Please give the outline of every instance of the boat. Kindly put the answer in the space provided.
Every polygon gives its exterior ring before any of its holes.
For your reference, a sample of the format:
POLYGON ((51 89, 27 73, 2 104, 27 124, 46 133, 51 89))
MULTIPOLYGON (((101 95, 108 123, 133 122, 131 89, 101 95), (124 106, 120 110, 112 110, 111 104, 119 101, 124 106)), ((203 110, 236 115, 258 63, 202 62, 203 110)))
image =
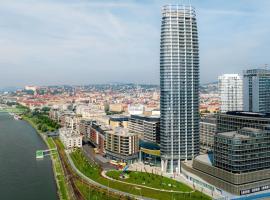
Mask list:
POLYGON ((21 120, 21 117, 17 115, 14 115, 14 119, 17 120, 21 120))

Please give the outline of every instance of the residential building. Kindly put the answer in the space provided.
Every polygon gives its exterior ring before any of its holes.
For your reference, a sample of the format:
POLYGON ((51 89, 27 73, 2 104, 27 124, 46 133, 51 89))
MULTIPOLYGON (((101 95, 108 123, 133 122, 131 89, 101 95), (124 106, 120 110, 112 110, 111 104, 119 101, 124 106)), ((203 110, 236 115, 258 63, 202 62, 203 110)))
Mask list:
POLYGON ((106 134, 105 145, 106 157, 110 158, 110 159, 131 163, 138 158, 139 146, 138 135, 134 133, 128 131, 128 129, 120 127, 117 127, 112 130, 106 131, 105 134, 106 134))
POLYGON ((92 120, 81 120, 79 123, 79 131, 81 135, 86 136, 87 136, 89 127, 92 125, 92 120))
POLYGON ((99 153, 104 154, 105 154, 105 145, 106 135, 106 131, 108 131, 112 130, 110 126, 99 121, 92 121, 92 122, 91 126, 88 127, 87 132, 87 137, 90 142, 97 148, 99 153))
POLYGON ((264 69, 250 69, 252 70, 248 70, 244 71, 244 87, 243 91, 244 95, 244 111, 257 112, 270 112, 270 70, 264 69))
POLYGON ((70 128, 60 128, 59 131, 59 137, 62 142, 64 145, 66 149, 68 149, 76 147, 82 147, 82 136, 79 132, 74 130, 70 128))
POLYGON ((143 114, 144 110, 144 106, 140 104, 138 105, 130 105, 129 103, 128 108, 128 113, 131 115, 136 115, 143 114))
POLYGON ((224 113, 228 111, 242 111, 243 109, 243 82, 241 76, 237 74, 223 74, 223 75, 218 77, 219 84, 218 82, 220 101, 220 112, 224 113))
POLYGON ((160 142, 160 116, 154 116, 136 115, 131 115, 128 123, 128 127, 129 131, 138 134, 141 139, 147 142, 155 143, 159 144, 160 142))
POLYGON ((129 119, 127 116, 121 115, 112 115, 110 116, 109 117, 109 125, 113 127, 122 127, 126 128, 128 127, 128 123, 129 119))
POLYGON ((196 16, 194 8, 190 6, 178 5, 168 5, 163 7, 162 12, 161 37, 160 50, 160 88, 161 92, 160 107, 161 114, 160 123, 161 162, 161 167, 163 172, 174 173, 172 172, 180 173, 181 161, 192 159, 199 154, 199 51, 197 27, 196 16))
POLYGON ((123 110, 123 105, 118 103, 114 103, 116 104, 110 104, 109 107, 109 111, 114 112, 122 112, 123 110))

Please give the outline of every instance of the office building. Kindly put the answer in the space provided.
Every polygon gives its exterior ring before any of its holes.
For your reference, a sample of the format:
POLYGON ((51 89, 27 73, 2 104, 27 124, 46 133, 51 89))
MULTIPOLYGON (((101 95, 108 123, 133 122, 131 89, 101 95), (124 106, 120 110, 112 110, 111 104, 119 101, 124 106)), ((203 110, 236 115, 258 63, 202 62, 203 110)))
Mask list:
POLYGON ((238 130, 245 127, 253 128, 258 129, 264 129, 265 126, 270 124, 270 114, 264 113, 241 112, 236 111, 233 111, 225 113, 221 113, 217 115, 217 131, 218 133, 223 132, 237 131, 238 130))
POLYGON ((237 74, 222 74, 224 75, 218 77, 219 96, 220 98, 220 112, 235 111, 242 111, 243 109, 243 82, 241 77, 237 74))
POLYGON ((161 159, 161 165, 162 171, 170 173, 180 173, 181 160, 188 160, 193 158, 199 154, 199 52, 197 28, 196 16, 194 8, 190 6, 178 5, 163 6, 162 13, 161 35, 160 50, 160 87, 161 91, 160 108, 161 112, 160 127, 161 159))
POLYGON ((183 174, 189 177, 189 178, 195 175, 198 176, 209 184, 215 187, 218 191, 222 191, 222 190, 235 195, 245 195, 270 189, 270 160, 269 156, 270 152, 270 125, 264 125, 263 129, 249 128, 245 127, 238 130, 238 131, 223 132, 215 135, 214 148, 213 154, 206 154, 198 156, 192 161, 189 161, 182 164, 183 170, 183 174))
POLYGON ((237 131, 219 133, 215 135, 214 154, 214 166, 227 171, 234 173, 242 173, 261 170, 270 168, 270 131, 270 126, 266 126, 265 130, 252 128, 243 128, 237 131))
POLYGON ((208 116, 202 117, 200 123, 200 148, 201 152, 207 152, 213 150, 214 140, 214 136, 216 132, 216 116, 214 115, 210 115, 208 116))
POLYGON ((154 116, 136 115, 131 115, 128 123, 128 127, 129 131, 134 133, 138 134, 141 139, 147 142, 156 143, 160 144, 160 116, 154 116))
POLYGON ((244 84, 243 90, 244 96, 244 111, 257 112, 270 112, 270 70, 262 69, 251 69, 253 70, 248 70, 244 71, 244 80, 243 84, 244 84))

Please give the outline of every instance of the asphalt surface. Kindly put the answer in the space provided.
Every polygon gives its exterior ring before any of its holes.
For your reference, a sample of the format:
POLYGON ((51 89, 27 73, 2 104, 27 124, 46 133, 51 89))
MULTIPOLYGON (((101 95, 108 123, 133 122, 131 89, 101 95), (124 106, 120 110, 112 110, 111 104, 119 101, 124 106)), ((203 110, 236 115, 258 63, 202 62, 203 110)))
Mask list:
POLYGON ((109 161, 110 160, 105 159, 105 158, 101 160, 102 159, 98 159, 98 156, 103 156, 99 154, 95 154, 94 150, 94 146, 89 143, 90 142, 86 143, 85 143, 82 148, 84 155, 88 160, 88 161, 96 163, 101 166, 102 169, 108 171, 106 170, 116 169, 116 167, 110 164, 109 161), (106 160, 107 162, 102 161, 102 160, 106 160))

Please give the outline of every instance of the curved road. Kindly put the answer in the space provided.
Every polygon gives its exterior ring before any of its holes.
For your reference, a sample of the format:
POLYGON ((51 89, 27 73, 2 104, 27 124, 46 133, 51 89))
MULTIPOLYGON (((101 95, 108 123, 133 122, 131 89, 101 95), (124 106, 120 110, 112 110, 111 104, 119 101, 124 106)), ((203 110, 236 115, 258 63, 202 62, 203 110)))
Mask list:
POLYGON ((82 178, 88 182, 92 184, 103 188, 112 192, 117 193, 121 195, 127 196, 140 200, 155 200, 153 199, 144 197, 124 192, 108 187, 97 182, 84 175, 82 172, 77 169, 70 156, 69 153, 66 152, 66 154, 68 158, 68 160, 71 166, 78 175, 82 178))

